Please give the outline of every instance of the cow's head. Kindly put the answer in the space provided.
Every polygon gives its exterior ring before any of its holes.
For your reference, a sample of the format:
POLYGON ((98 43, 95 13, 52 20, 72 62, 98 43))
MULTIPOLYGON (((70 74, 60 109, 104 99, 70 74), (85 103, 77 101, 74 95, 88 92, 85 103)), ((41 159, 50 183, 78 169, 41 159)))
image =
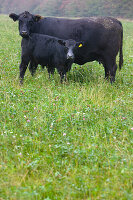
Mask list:
POLYGON ((27 11, 24 12, 18 15, 14 13, 12 13, 8 16, 12 19, 14 20, 12 21, 18 21, 19 23, 19 34, 23 37, 25 38, 30 36, 32 28, 34 24, 35 23, 42 19, 43 18, 39 15, 33 15, 31 14, 27 11))
POLYGON ((59 39, 58 41, 61 45, 65 46, 65 49, 67 56, 68 61, 69 59, 74 60, 76 51, 80 48, 84 46, 83 42, 76 42, 76 41, 71 39, 67 40, 63 40, 59 39))

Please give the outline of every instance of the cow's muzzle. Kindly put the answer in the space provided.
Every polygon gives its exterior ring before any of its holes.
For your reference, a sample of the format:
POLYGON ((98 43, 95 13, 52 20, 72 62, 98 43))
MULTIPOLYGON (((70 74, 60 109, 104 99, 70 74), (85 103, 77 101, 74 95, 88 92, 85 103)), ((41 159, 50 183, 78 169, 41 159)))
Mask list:
POLYGON ((25 38, 27 38, 29 36, 27 32, 28 31, 22 31, 20 35, 25 38))

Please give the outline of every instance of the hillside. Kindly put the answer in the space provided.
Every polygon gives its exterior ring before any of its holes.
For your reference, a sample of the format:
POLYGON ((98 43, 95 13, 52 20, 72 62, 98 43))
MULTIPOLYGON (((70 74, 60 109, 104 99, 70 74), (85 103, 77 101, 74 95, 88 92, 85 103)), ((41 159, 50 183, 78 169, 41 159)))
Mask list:
POLYGON ((27 10, 33 13, 36 13, 41 14, 45 16, 68 16, 72 17, 91 16, 112 16, 126 18, 133 18, 133 0, 92 0, 83 0, 85 1, 77 0, 27 0, 22 0, 24 1, 16 0, 0 0, 0 13, 2 13, 7 14, 11 12, 15 12, 19 13, 25 10, 27 10))

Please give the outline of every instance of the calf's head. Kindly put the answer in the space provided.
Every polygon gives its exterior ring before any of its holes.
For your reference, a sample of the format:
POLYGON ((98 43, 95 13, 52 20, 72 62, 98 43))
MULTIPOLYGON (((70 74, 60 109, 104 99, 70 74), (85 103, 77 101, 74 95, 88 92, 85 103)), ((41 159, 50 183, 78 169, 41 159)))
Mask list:
POLYGON ((12 21, 18 21, 19 23, 19 34, 23 37, 25 38, 30 36, 32 28, 34 24, 35 23, 42 19, 43 18, 39 15, 33 15, 31 14, 27 11, 24 12, 18 15, 14 13, 12 13, 8 16, 12 19, 14 20, 12 21))
POLYGON ((67 56, 67 60, 74 60, 76 51, 80 48, 83 47, 83 42, 76 42, 76 41, 71 39, 67 40, 60 40, 59 38, 58 42, 65 47, 65 51, 67 56))

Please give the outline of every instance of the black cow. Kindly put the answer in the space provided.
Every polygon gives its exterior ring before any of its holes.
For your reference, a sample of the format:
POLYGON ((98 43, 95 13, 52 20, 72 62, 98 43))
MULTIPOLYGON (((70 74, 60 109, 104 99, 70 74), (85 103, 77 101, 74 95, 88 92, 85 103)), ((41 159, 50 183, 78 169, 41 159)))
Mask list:
POLYGON ((25 72, 30 61, 30 70, 32 75, 33 75, 36 69, 38 64, 49 67, 48 68, 48 72, 49 72, 53 73, 55 68, 57 68, 61 78, 61 83, 65 75, 66 77, 66 72, 69 71, 74 60, 74 54, 84 45, 71 39, 67 40, 62 40, 55 37, 45 35, 41 34, 32 33, 30 36, 31 37, 23 38, 21 44, 22 51, 21 55, 20 74, 20 82, 22 85, 25 72))
POLYGON ((37 33, 44 34, 56 37, 63 39, 72 39, 76 41, 84 41, 84 47, 79 50, 75 55, 74 63, 81 65, 87 62, 96 60, 101 63, 102 63, 105 69, 105 76, 107 79, 110 77, 111 84, 115 80, 115 76, 117 67, 116 61, 116 57, 119 51, 119 68, 120 70, 123 63, 123 54, 122 50, 123 42, 123 28, 121 22, 114 18, 108 17, 94 17, 74 19, 70 19, 50 17, 43 18, 38 15, 33 15, 26 11, 18 15, 12 13, 8 16, 15 21, 18 20, 19 22, 19 32, 22 37, 29 37, 31 33, 37 33))

